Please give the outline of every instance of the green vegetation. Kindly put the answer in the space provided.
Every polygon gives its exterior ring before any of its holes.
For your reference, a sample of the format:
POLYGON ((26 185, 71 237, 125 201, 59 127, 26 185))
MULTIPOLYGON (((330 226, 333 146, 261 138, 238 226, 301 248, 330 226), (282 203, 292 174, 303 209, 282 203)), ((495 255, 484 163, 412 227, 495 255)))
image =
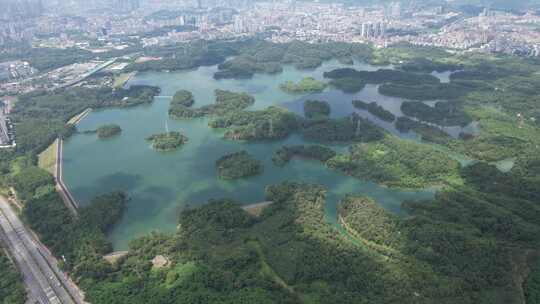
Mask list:
POLYGON ((411 188, 423 188, 459 180, 458 170, 460 166, 458 162, 450 158, 446 154, 428 146, 388 136, 379 142, 357 144, 349 147, 349 154, 340 154, 326 162, 328 167, 358 178, 370 180, 382 184, 394 187, 411 188))
POLYGON ((184 145, 188 141, 187 137, 179 132, 173 131, 169 132, 156 134, 150 136, 145 139, 151 142, 152 148, 158 151, 169 151, 174 150, 184 145))
POLYGON ((281 73, 283 64, 290 64, 300 69, 316 68, 321 65, 323 61, 335 58, 347 58, 365 60, 372 56, 373 48, 367 45, 331 42, 331 43, 310 44, 306 42, 294 41, 289 43, 275 44, 259 39, 247 39, 234 41, 195 41, 166 47, 154 48, 148 48, 144 50, 144 55, 162 58, 157 60, 140 63, 134 63, 127 68, 128 71, 171 70, 191 69, 201 66, 219 64, 218 70, 214 75, 214 79, 231 78, 250 78, 256 73, 281 73), (228 57, 233 57, 226 61, 224 60, 228 57))
POLYGON ((438 78, 429 74, 421 74, 405 72, 405 71, 385 69, 380 69, 376 71, 360 71, 350 68, 340 68, 325 73, 323 74, 325 78, 336 79, 357 79, 370 84, 380 84, 388 82, 403 84, 419 85, 420 84, 437 84, 440 82, 438 78))
POLYGON ((318 145, 311 145, 307 146, 301 145, 295 146, 283 146, 279 149, 275 151, 272 157, 273 163, 277 166, 284 167, 294 156, 303 158, 314 159, 323 162, 323 163, 332 158, 336 155, 336 152, 330 148, 324 146, 318 145))
MULTIPOLYGON (((23 217, 56 256, 65 256, 67 262, 61 264, 85 291, 89 303, 169 303, 329 303, 352 304, 362 303, 491 304, 535 303, 538 299, 538 266, 535 259, 540 241, 540 170, 538 152, 540 137, 538 117, 539 64, 536 59, 524 59, 511 56, 454 55, 439 49, 400 45, 374 50, 366 46, 339 44, 309 44, 300 42, 278 45, 253 40, 234 42, 197 42, 162 48, 145 48, 146 55, 164 57, 160 61, 131 66, 136 69, 175 69, 221 61, 228 55, 245 58, 252 57, 257 66, 268 63, 310 67, 330 58, 362 58, 374 63, 401 63, 401 72, 340 72, 334 80, 399 85, 412 97, 443 96, 454 98, 430 110, 417 103, 407 103, 405 111, 421 120, 444 125, 445 120, 460 124, 463 118, 478 122, 480 132, 463 140, 451 138, 439 129, 408 118, 399 118, 396 124, 399 130, 411 130, 455 153, 460 153, 478 161, 462 169, 439 147, 397 139, 355 115, 341 119, 301 119, 285 110, 273 107, 259 111, 245 111, 245 102, 232 103, 231 107, 213 105, 201 115, 212 115, 211 127, 225 128, 229 138, 250 139, 282 138, 298 130, 308 139, 322 141, 367 142, 352 145, 347 154, 339 154, 325 161, 327 166, 358 178, 367 179, 394 187, 421 188, 432 185, 442 186, 431 201, 403 202, 408 216, 398 217, 389 213, 361 194, 347 195, 338 205, 340 231, 328 222, 325 215, 326 189, 318 185, 286 183, 266 187, 266 200, 273 201, 258 218, 253 218, 229 199, 215 200, 202 207, 184 210, 180 216, 178 230, 172 234, 154 233, 132 241, 129 254, 112 266, 101 258, 112 249, 104 235, 120 217, 125 203, 124 195, 117 193, 98 197, 81 210, 80 218, 73 218, 54 189, 50 175, 35 167, 37 155, 59 135, 68 136, 73 130, 64 124, 69 118, 89 107, 127 106, 151 101, 155 90, 128 96, 121 90, 74 88, 58 92, 22 95, 14 113, 19 148, 0 151, 0 186, 13 185, 24 202, 23 217), (463 70, 451 76, 451 84, 437 94, 433 93, 441 85, 428 76, 413 73, 453 67, 463 70), (506 173, 487 163, 512 157, 516 159, 515 166, 506 173), (153 270, 150 260, 157 255, 165 255, 171 266, 153 270), (465 90, 458 94, 448 91, 451 87, 465 90)), ((276 152, 276 160, 302 155, 323 161, 331 152, 321 147, 287 147, 276 152)), ((245 162, 239 162, 228 174, 244 170, 245 162)), ((9 287, 19 279, 3 276, 9 287)), ((0 298, 11 289, 0 284, 0 298)))
POLYGON ((344 227, 355 237, 367 243, 373 243, 377 245, 397 247, 404 241, 403 237, 400 233, 400 225, 398 217, 387 212, 374 201, 368 197, 351 194, 342 199, 337 207, 339 220, 344 227))
POLYGON ((390 112, 379 105, 375 102, 368 103, 361 100, 353 100, 352 102, 354 107, 358 109, 366 110, 370 113, 383 120, 389 122, 393 122, 395 119, 395 115, 390 112))
POLYGON ((0 278, 0 303, 5 304, 22 304, 26 303, 26 293, 21 276, 15 266, 5 253, 3 248, 0 246, 0 272, 2 275, 0 278))
POLYGON ((191 108, 180 103, 172 102, 169 109, 169 116, 174 119, 184 119, 208 116, 219 116, 240 111, 254 104, 255 101, 253 97, 245 93, 239 93, 223 90, 215 89, 216 100, 215 103, 211 105, 206 105, 199 108, 191 108))
POLYGON ((122 132, 122 130, 119 125, 113 124, 106 124, 108 125, 103 125, 98 127, 96 130, 98 138, 109 138, 118 135, 122 132))
POLYGON ((326 84, 311 77, 306 77, 302 79, 297 83, 292 82, 294 81, 288 81, 280 85, 281 90, 290 93, 315 93, 322 92, 326 88, 326 84))
POLYGON ((13 186, 17 193, 19 199, 23 201, 27 201, 31 199, 38 199, 43 195, 45 195, 55 191, 54 186, 54 177, 47 171, 35 166, 29 166, 23 168, 14 174, 12 176, 9 181, 9 185, 13 186))
POLYGON ((16 126, 17 142, 17 150, 23 153, 32 151, 36 154, 47 148, 57 136, 69 137, 76 129, 71 125, 65 125, 68 120, 88 108, 129 107, 152 102, 155 95, 159 94, 159 88, 147 86, 132 86, 128 89, 94 88, 85 88, 77 87, 54 92, 37 92, 20 95, 11 115, 16 126))
POLYGON ((246 78, 250 78, 256 73, 262 73, 273 74, 282 72, 282 66, 277 62, 264 62, 259 61, 252 56, 247 55, 245 56, 239 56, 229 60, 227 62, 223 63, 218 66, 219 71, 214 74, 214 79, 235 78, 239 79, 246 78))
POLYGON ((256 73, 278 73, 282 71, 282 65, 286 64, 290 64, 299 69, 306 69, 315 68, 321 65, 323 61, 335 58, 344 60, 346 58, 364 60, 371 56, 372 50, 369 46, 360 44, 332 43, 309 44, 305 42, 295 41, 283 44, 273 44, 265 41, 251 40, 252 41, 238 42, 235 48, 239 50, 237 56, 219 65, 219 71, 214 74, 214 78, 218 79, 225 78, 250 78, 256 73))
POLYGON ((56 142, 53 142, 47 149, 41 152, 38 156, 38 167, 47 171, 52 174, 54 174, 56 169, 56 167, 57 147, 58 147, 56 142))
POLYGON ((376 141, 384 137, 384 131, 372 123, 354 113, 351 116, 338 119, 316 119, 304 121, 302 132, 303 137, 308 140, 323 142, 361 142, 376 141))
POLYGON ((538 221, 532 214, 527 220, 503 207, 525 204, 536 212, 540 209, 530 201, 516 202, 503 192, 491 193, 480 192, 467 186, 445 189, 431 202, 409 202, 405 205, 413 217, 400 218, 389 214, 368 198, 356 195, 346 196, 338 206, 341 223, 346 232, 338 232, 324 219, 325 189, 316 185, 291 183, 267 186, 266 199, 274 202, 256 220, 230 200, 214 200, 199 208, 184 210, 180 216, 179 229, 173 236, 155 233, 131 242, 129 256, 119 262, 117 272, 94 284, 87 294, 91 302, 176 303, 178 298, 187 299, 188 304, 204 298, 205 303, 305 303, 390 303, 394 300, 405 303, 519 303, 519 287, 512 281, 521 265, 515 265, 515 256, 521 255, 520 246, 535 246, 537 242, 538 221), (152 270, 148 260, 159 254, 165 254, 172 262, 171 268, 152 270), (145 288, 140 288, 140 282, 145 282, 145 288), (487 217, 478 217, 481 212, 487 217))
POLYGON ((58 256, 65 256, 66 263, 61 263, 61 267, 71 272, 72 277, 78 280, 85 279, 80 282, 84 289, 88 281, 105 277, 112 270, 102 258, 103 255, 109 253, 112 248, 106 239, 105 234, 122 215, 126 199, 125 195, 121 193, 112 193, 96 197, 88 206, 79 210, 80 218, 73 218, 57 193, 53 192, 35 199, 26 202, 23 211, 23 216, 26 222, 39 236, 41 241, 46 245, 58 256))
POLYGON ((253 159, 251 155, 246 151, 238 152, 226 155, 217 160, 216 163, 217 173, 219 178, 229 180, 233 179, 237 179, 247 177, 259 174, 263 172, 263 167, 260 161, 253 159))
POLYGON ((268 140, 283 139, 299 128, 299 118, 294 114, 283 108, 273 106, 264 110, 252 111, 232 111, 223 116, 217 117, 210 121, 209 126, 213 128, 227 128, 224 137, 228 139, 239 140, 268 140))
POLYGON ((304 116, 309 119, 322 118, 328 118, 330 114, 331 110, 330 106, 326 101, 310 100, 306 100, 304 103, 304 116))
POLYGON ((457 125, 461 126, 465 126, 471 123, 471 118, 465 113, 463 111, 459 104, 448 102, 438 102, 432 107, 421 102, 402 102, 401 109, 404 114, 408 116, 414 117, 422 121, 434 123, 443 126, 453 126, 457 125))
POLYGON ((390 82, 392 83, 385 83, 380 86, 378 90, 382 95, 398 97, 407 99, 424 101, 428 100, 443 99, 447 100, 456 99, 465 96, 474 90, 480 90, 488 89, 478 84, 474 84, 470 82, 462 82, 440 83, 422 83, 418 84, 400 83, 390 82))
POLYGON ((455 71, 459 70, 463 68, 461 65, 452 63, 436 62, 429 60, 425 58, 416 58, 412 60, 400 65, 399 68, 403 70, 408 72, 425 73, 430 73, 434 71, 440 72, 451 71, 455 71))
POLYGON ((438 127, 434 126, 424 123, 413 120, 407 117, 399 117, 395 123, 396 129, 402 133, 412 131, 420 135, 422 140, 429 142, 441 144, 447 144, 451 138, 450 135, 445 132, 438 127))
POLYGON ((364 80, 356 78, 348 77, 343 77, 341 78, 333 79, 328 83, 337 89, 341 90, 346 93, 356 93, 360 91, 365 87, 366 83, 364 80))
POLYGON ((64 49, 56 48, 39 48, 29 47, 15 51, 12 55, 6 54, 0 57, 0 61, 15 59, 29 61, 30 65, 41 71, 46 71, 50 70, 74 63, 88 61, 95 56, 89 51, 78 48, 68 48, 64 49))
POLYGON ((526 302, 528 304, 536 304, 540 303, 540 260, 536 259, 533 263, 529 274, 524 284, 524 290, 526 302))
POLYGON ((194 98, 191 92, 186 90, 180 90, 175 93, 171 102, 171 104, 182 105, 180 106, 191 107, 194 103, 194 98))

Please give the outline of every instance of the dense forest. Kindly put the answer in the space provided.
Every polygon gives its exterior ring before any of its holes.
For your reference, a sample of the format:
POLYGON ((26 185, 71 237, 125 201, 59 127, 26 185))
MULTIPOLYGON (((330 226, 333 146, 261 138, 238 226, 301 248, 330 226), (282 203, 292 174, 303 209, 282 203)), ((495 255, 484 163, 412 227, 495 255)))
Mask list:
POLYGON ((2 274, 0 278, 0 303, 5 304, 22 304, 26 303, 26 292, 23 284, 22 283, 22 279, 14 264, 7 255, 4 248, 0 245, 0 273, 2 274))
MULTIPOLYGON (((216 104, 193 109, 193 98, 184 90, 171 105, 171 118, 209 116, 209 127, 225 129, 225 138, 248 140, 282 139, 295 132, 319 145, 282 147, 271 157, 280 166, 296 156, 314 159, 333 170, 391 187, 424 189, 431 186, 436 193, 432 200, 402 202, 404 214, 398 216, 380 207, 376 200, 354 192, 337 203, 338 223, 329 222, 326 216, 327 190, 321 186, 291 181, 265 187, 266 200, 273 202, 258 217, 248 214, 234 201, 219 197, 200 207, 184 209, 179 216, 178 230, 171 234, 155 232, 131 241, 129 254, 112 264, 101 258, 112 249, 105 235, 122 215, 127 198, 122 192, 98 196, 74 219, 54 189, 52 175, 36 167, 36 156, 59 135, 68 136, 75 130, 65 122, 86 108, 121 107, 150 103, 160 89, 142 86, 119 90, 78 88, 21 95, 13 113, 18 141, 17 150, 0 151, 0 186, 13 186, 24 205, 23 218, 55 255, 67 257, 61 264, 84 290, 90 303, 398 303, 470 304, 487 303, 537 303, 540 295, 540 159, 537 152, 540 145, 538 98, 540 62, 534 59, 476 54, 450 54, 441 49, 399 45, 377 50, 368 46, 338 43, 309 44, 298 42, 276 45, 259 40, 235 42, 195 43, 145 50, 146 55, 158 56, 164 59, 130 66, 133 70, 181 69, 221 63, 216 77, 250 77, 255 73, 277 73, 285 63, 308 69, 332 58, 361 60, 376 64, 394 64, 397 70, 361 71, 347 68, 326 72, 331 85, 350 92, 369 84, 377 84, 382 93, 418 100, 402 104, 405 117, 396 118, 398 131, 421 134, 421 141, 402 140, 357 115, 338 118, 327 118, 325 105, 311 104, 320 115, 302 118, 278 106, 256 111, 246 109, 256 101, 245 93, 216 91, 216 104), (441 130, 444 125, 461 125, 477 122, 479 132, 453 138, 441 130), (447 85, 427 73, 432 71, 457 70, 447 85), (492 163, 511 158, 516 160, 509 172, 502 172, 492 163), (159 254, 171 261, 167 267, 153 268, 151 260, 159 254), (349 150, 336 152, 324 145, 335 141, 346 145, 349 150), (463 167, 448 152, 475 160, 463 167), (417 101, 438 98, 433 107, 417 101)), ((232 162, 224 176, 238 176, 237 170, 253 173, 262 170, 260 162, 245 155, 223 159, 232 162)), ((372 106, 371 112, 384 115, 382 110, 372 106)), ((6 275, 1 282, 14 283, 6 275)), ((369 103, 358 104, 369 111, 369 103)), ((0 255, 0 268, 6 262, 0 255)))

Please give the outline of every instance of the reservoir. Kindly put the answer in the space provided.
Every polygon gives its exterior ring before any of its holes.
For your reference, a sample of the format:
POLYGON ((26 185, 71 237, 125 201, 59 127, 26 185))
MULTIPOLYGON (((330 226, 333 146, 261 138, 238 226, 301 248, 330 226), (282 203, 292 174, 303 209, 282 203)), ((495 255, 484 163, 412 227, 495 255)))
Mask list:
MULTIPOLYGON (((283 168, 275 166, 271 160, 273 152, 283 145, 311 144, 296 134, 280 141, 249 143, 222 139, 222 132, 208 127, 208 119, 180 120, 169 119, 167 112, 171 97, 178 89, 187 89, 193 93, 196 107, 214 102, 214 88, 240 92, 246 92, 254 96, 256 101, 252 109, 263 109, 272 105, 279 105, 301 114, 303 101, 307 99, 325 100, 331 105, 333 117, 343 117, 355 111, 391 132, 406 138, 414 138, 414 134, 399 134, 391 124, 377 119, 366 112, 357 110, 350 104, 353 99, 375 101, 397 115, 401 115, 400 106, 403 100, 380 95, 375 86, 368 86, 357 94, 347 94, 331 89, 312 95, 291 95, 280 90, 279 85, 288 80, 296 81, 308 76, 322 80, 324 72, 343 66, 336 61, 330 61, 313 70, 299 70, 287 65, 282 73, 271 75, 257 74, 251 79, 234 80, 230 79, 214 80, 212 76, 218 67, 202 67, 195 70, 172 72, 151 72, 139 73, 129 81, 128 85, 139 84, 159 86, 162 92, 152 104, 125 109, 110 109, 91 112, 78 126, 79 131, 92 130, 103 124, 116 123, 123 129, 121 135, 106 140, 98 139, 95 134, 75 134, 64 143, 64 180, 79 203, 84 207, 95 195, 117 190, 127 191, 130 198, 124 216, 109 235, 115 250, 125 250, 130 239, 154 231, 175 231, 178 214, 183 208, 201 205, 213 198, 232 198, 245 205, 264 201, 265 186, 286 181, 301 181, 321 184, 328 188, 326 209, 328 221, 336 222, 336 202, 347 193, 357 193, 369 196, 385 208, 396 213, 401 213, 400 205, 403 200, 421 200, 433 197, 433 190, 409 191, 391 189, 366 181, 359 180, 328 169, 318 162, 295 159, 283 168), (220 156, 245 149, 264 164, 264 171, 261 175, 241 180, 229 181, 218 180, 214 163, 220 156), (170 131, 182 131, 189 139, 188 143, 178 150, 170 152, 158 152, 153 150, 145 138, 156 133, 164 132, 167 126, 170 131)), ((359 70, 375 70, 380 68, 357 62, 353 67, 359 70)), ((344 151, 348 146, 336 145, 334 149, 344 151)))

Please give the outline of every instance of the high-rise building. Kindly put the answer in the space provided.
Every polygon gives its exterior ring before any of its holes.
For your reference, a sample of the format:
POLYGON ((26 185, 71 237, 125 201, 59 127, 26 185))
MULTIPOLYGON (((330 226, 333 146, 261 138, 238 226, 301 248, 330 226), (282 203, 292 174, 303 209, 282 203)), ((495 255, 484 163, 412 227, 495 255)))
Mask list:
POLYGON ((140 1, 138 0, 116 0, 115 5, 115 9, 121 12, 130 12, 134 10, 137 10, 140 6, 140 1))
POLYGON ((0 0, 0 20, 15 20, 20 21, 25 19, 38 17, 42 14, 44 10, 42 0, 0 0))

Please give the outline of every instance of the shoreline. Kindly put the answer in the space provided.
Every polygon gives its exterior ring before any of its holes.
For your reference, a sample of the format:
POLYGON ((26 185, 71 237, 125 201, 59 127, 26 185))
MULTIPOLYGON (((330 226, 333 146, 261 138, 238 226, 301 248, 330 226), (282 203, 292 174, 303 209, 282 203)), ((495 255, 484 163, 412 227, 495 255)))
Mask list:
POLYGON ((66 124, 74 125, 75 126, 81 122, 92 110, 92 108, 87 108, 82 112, 68 120, 68 121, 66 124))

